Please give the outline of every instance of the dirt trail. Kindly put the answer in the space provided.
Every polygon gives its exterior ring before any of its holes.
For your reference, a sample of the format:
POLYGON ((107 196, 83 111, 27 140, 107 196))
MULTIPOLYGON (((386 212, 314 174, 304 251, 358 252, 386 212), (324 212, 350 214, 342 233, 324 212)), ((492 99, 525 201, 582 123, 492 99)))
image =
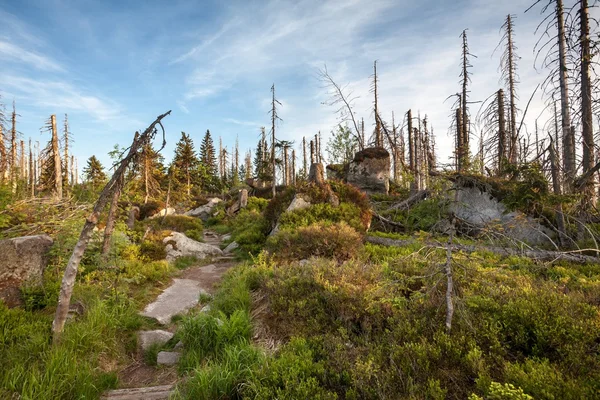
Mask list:
MULTIPOLYGON (((178 379, 175 365, 171 366, 151 366, 146 364, 143 359, 143 352, 138 349, 135 359, 119 373, 119 389, 108 391, 103 395, 101 399, 114 400, 157 400, 168 399, 173 390, 178 379)), ((186 290, 196 290, 200 293, 214 293, 216 285, 221 281, 222 277, 227 270, 237 264, 233 256, 227 255, 214 259, 212 263, 207 265, 198 265, 190 267, 180 272, 175 278, 173 283, 160 294, 155 302, 147 305, 142 314, 147 315, 148 309, 157 308, 168 309, 170 304, 177 308, 179 302, 176 296, 180 286, 175 286, 184 281, 186 290)), ((209 230, 204 232, 204 242, 215 246, 220 247, 223 241, 223 237, 209 230)), ((175 333, 178 323, 170 323, 170 316, 161 315, 157 320, 165 325, 162 329, 175 333)), ((190 293, 180 293, 189 298, 190 293)), ((186 311, 181 305, 181 313, 186 311)), ((177 310, 168 310, 175 313, 177 310)))

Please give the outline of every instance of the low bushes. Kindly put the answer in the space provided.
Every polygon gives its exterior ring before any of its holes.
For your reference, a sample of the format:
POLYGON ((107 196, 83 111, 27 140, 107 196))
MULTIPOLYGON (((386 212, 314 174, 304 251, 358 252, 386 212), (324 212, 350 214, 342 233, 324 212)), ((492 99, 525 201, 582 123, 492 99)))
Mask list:
MULTIPOLYGON (((268 240, 266 248, 279 260, 297 260, 310 258, 311 256, 333 258, 339 261, 343 261, 351 258, 357 255, 362 245, 362 237, 357 231, 344 222, 336 223, 315 223, 305 226, 294 227, 294 225, 286 229, 287 224, 283 224, 284 228, 268 240)), ((296 218, 297 214, 287 214, 296 218)))

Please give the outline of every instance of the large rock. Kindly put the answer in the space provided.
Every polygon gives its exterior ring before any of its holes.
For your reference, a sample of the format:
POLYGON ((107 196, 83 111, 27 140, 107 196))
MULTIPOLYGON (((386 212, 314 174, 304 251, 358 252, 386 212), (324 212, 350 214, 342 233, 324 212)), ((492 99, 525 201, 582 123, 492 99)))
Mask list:
POLYGON ((158 353, 157 358, 157 364, 160 365, 173 365, 177 364, 181 356, 181 354, 177 352, 172 352, 162 351, 158 353))
POLYGON ((204 221, 208 220, 212 215, 212 212, 215 206, 222 201, 220 198, 211 198, 206 204, 195 209, 189 211, 183 214, 187 216, 198 217, 204 221))
POLYGON ((163 239, 163 243, 166 245, 167 261, 171 261, 183 256, 193 256, 199 259, 203 259, 211 255, 222 256, 223 252, 216 246, 199 242, 189 238, 182 233, 176 232, 172 232, 171 234, 163 239))
POLYGON ((526 243, 533 246, 543 246, 551 244, 550 238, 555 234, 540 224, 534 219, 520 212, 507 212, 506 207, 489 193, 476 187, 462 187, 457 189, 456 201, 451 202, 450 209, 461 221, 463 230, 475 235, 485 229, 504 235, 508 238, 526 243))
POLYGON ((353 160, 350 164, 348 168, 347 182, 370 194, 377 193, 383 193, 387 194, 389 190, 390 168, 390 156, 388 151, 381 147, 373 147, 357 152, 353 160))
POLYGON ((0 254, 2 255, 0 261, 0 298, 10 307, 20 304, 19 286, 24 282, 36 284, 42 281, 43 273, 48 261, 48 252, 53 243, 52 238, 46 235, 36 235, 9 239, 0 241, 0 254))

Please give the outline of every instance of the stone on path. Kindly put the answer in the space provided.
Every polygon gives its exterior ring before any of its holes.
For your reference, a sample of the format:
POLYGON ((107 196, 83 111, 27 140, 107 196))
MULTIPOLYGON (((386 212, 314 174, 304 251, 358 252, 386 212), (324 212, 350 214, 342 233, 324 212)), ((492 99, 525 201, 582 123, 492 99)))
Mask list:
POLYGON ((149 331, 142 331, 138 332, 139 342, 142 350, 147 351, 152 345, 156 344, 163 345, 169 341, 174 335, 173 333, 167 331, 161 330, 153 330, 149 331))
POLYGON ((224 250, 225 253, 230 253, 234 250, 240 247, 238 243, 234 241, 235 242, 231 242, 224 250))
POLYGON ((207 293, 199 285, 199 281, 188 279, 174 279, 174 283, 162 293, 158 297, 154 302, 146 306, 143 312, 139 313, 143 316, 153 318, 163 325, 169 324, 173 316, 185 312, 197 305, 199 301, 199 297, 201 293, 207 293))
POLYGON ((160 365, 176 365, 179 360, 181 356, 182 355, 178 352, 172 352, 162 351, 158 353, 157 358, 157 364, 160 365))
POLYGON ((199 259, 203 259, 210 255, 215 255, 219 256, 224 254, 218 247, 213 245, 199 242, 189 238, 182 233, 176 232, 172 232, 170 235, 163 239, 163 243, 166 244, 167 261, 172 261, 183 256, 193 256, 199 259))
POLYGON ((100 398, 106 400, 168 400, 174 390, 174 385, 163 385, 159 386, 138 388, 120 389, 108 391, 108 392, 100 398))

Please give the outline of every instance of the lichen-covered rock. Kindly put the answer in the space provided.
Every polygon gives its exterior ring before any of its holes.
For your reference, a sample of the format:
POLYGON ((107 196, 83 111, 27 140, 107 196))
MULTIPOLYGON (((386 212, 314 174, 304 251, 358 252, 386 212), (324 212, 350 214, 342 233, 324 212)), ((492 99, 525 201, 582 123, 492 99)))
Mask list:
POLYGON ((458 217, 467 233, 477 234, 482 230, 487 228, 510 239, 523 242, 533 246, 543 246, 551 244, 552 232, 540 224, 534 219, 518 211, 508 212, 504 204, 499 201, 486 191, 476 187, 461 187, 457 189, 456 201, 451 202, 450 211, 458 217))
POLYGON ((3 240, 0 241, 0 254, 2 255, 0 259, 0 298, 10 307, 20 304, 19 287, 23 282, 34 283, 41 283, 44 270, 46 268, 48 260, 48 253, 53 243, 52 238, 46 235, 36 235, 3 240))
POLYGON ((357 187, 361 190, 367 193, 383 193, 387 194, 389 190, 390 168, 390 156, 388 151, 381 147, 373 147, 357 152, 353 160, 348 167, 347 182, 357 187))
POLYGON ((199 259, 203 259, 210 255, 222 256, 223 252, 218 247, 208 244, 199 242, 189 238, 182 233, 176 232, 172 232, 171 234, 163 239, 163 243, 167 246, 165 248, 167 255, 166 257, 167 261, 171 261, 183 256, 193 256, 199 259))
POLYGON ((204 221, 208 220, 211 216, 213 210, 216 205, 222 201, 220 198, 210 198, 208 203, 195 209, 186 212, 184 215, 188 216, 197 217, 201 218, 204 221))
POLYGON ((327 178, 328 179, 334 179, 342 181, 345 181, 348 173, 348 169, 349 165, 347 164, 330 164, 326 166, 327 178))

